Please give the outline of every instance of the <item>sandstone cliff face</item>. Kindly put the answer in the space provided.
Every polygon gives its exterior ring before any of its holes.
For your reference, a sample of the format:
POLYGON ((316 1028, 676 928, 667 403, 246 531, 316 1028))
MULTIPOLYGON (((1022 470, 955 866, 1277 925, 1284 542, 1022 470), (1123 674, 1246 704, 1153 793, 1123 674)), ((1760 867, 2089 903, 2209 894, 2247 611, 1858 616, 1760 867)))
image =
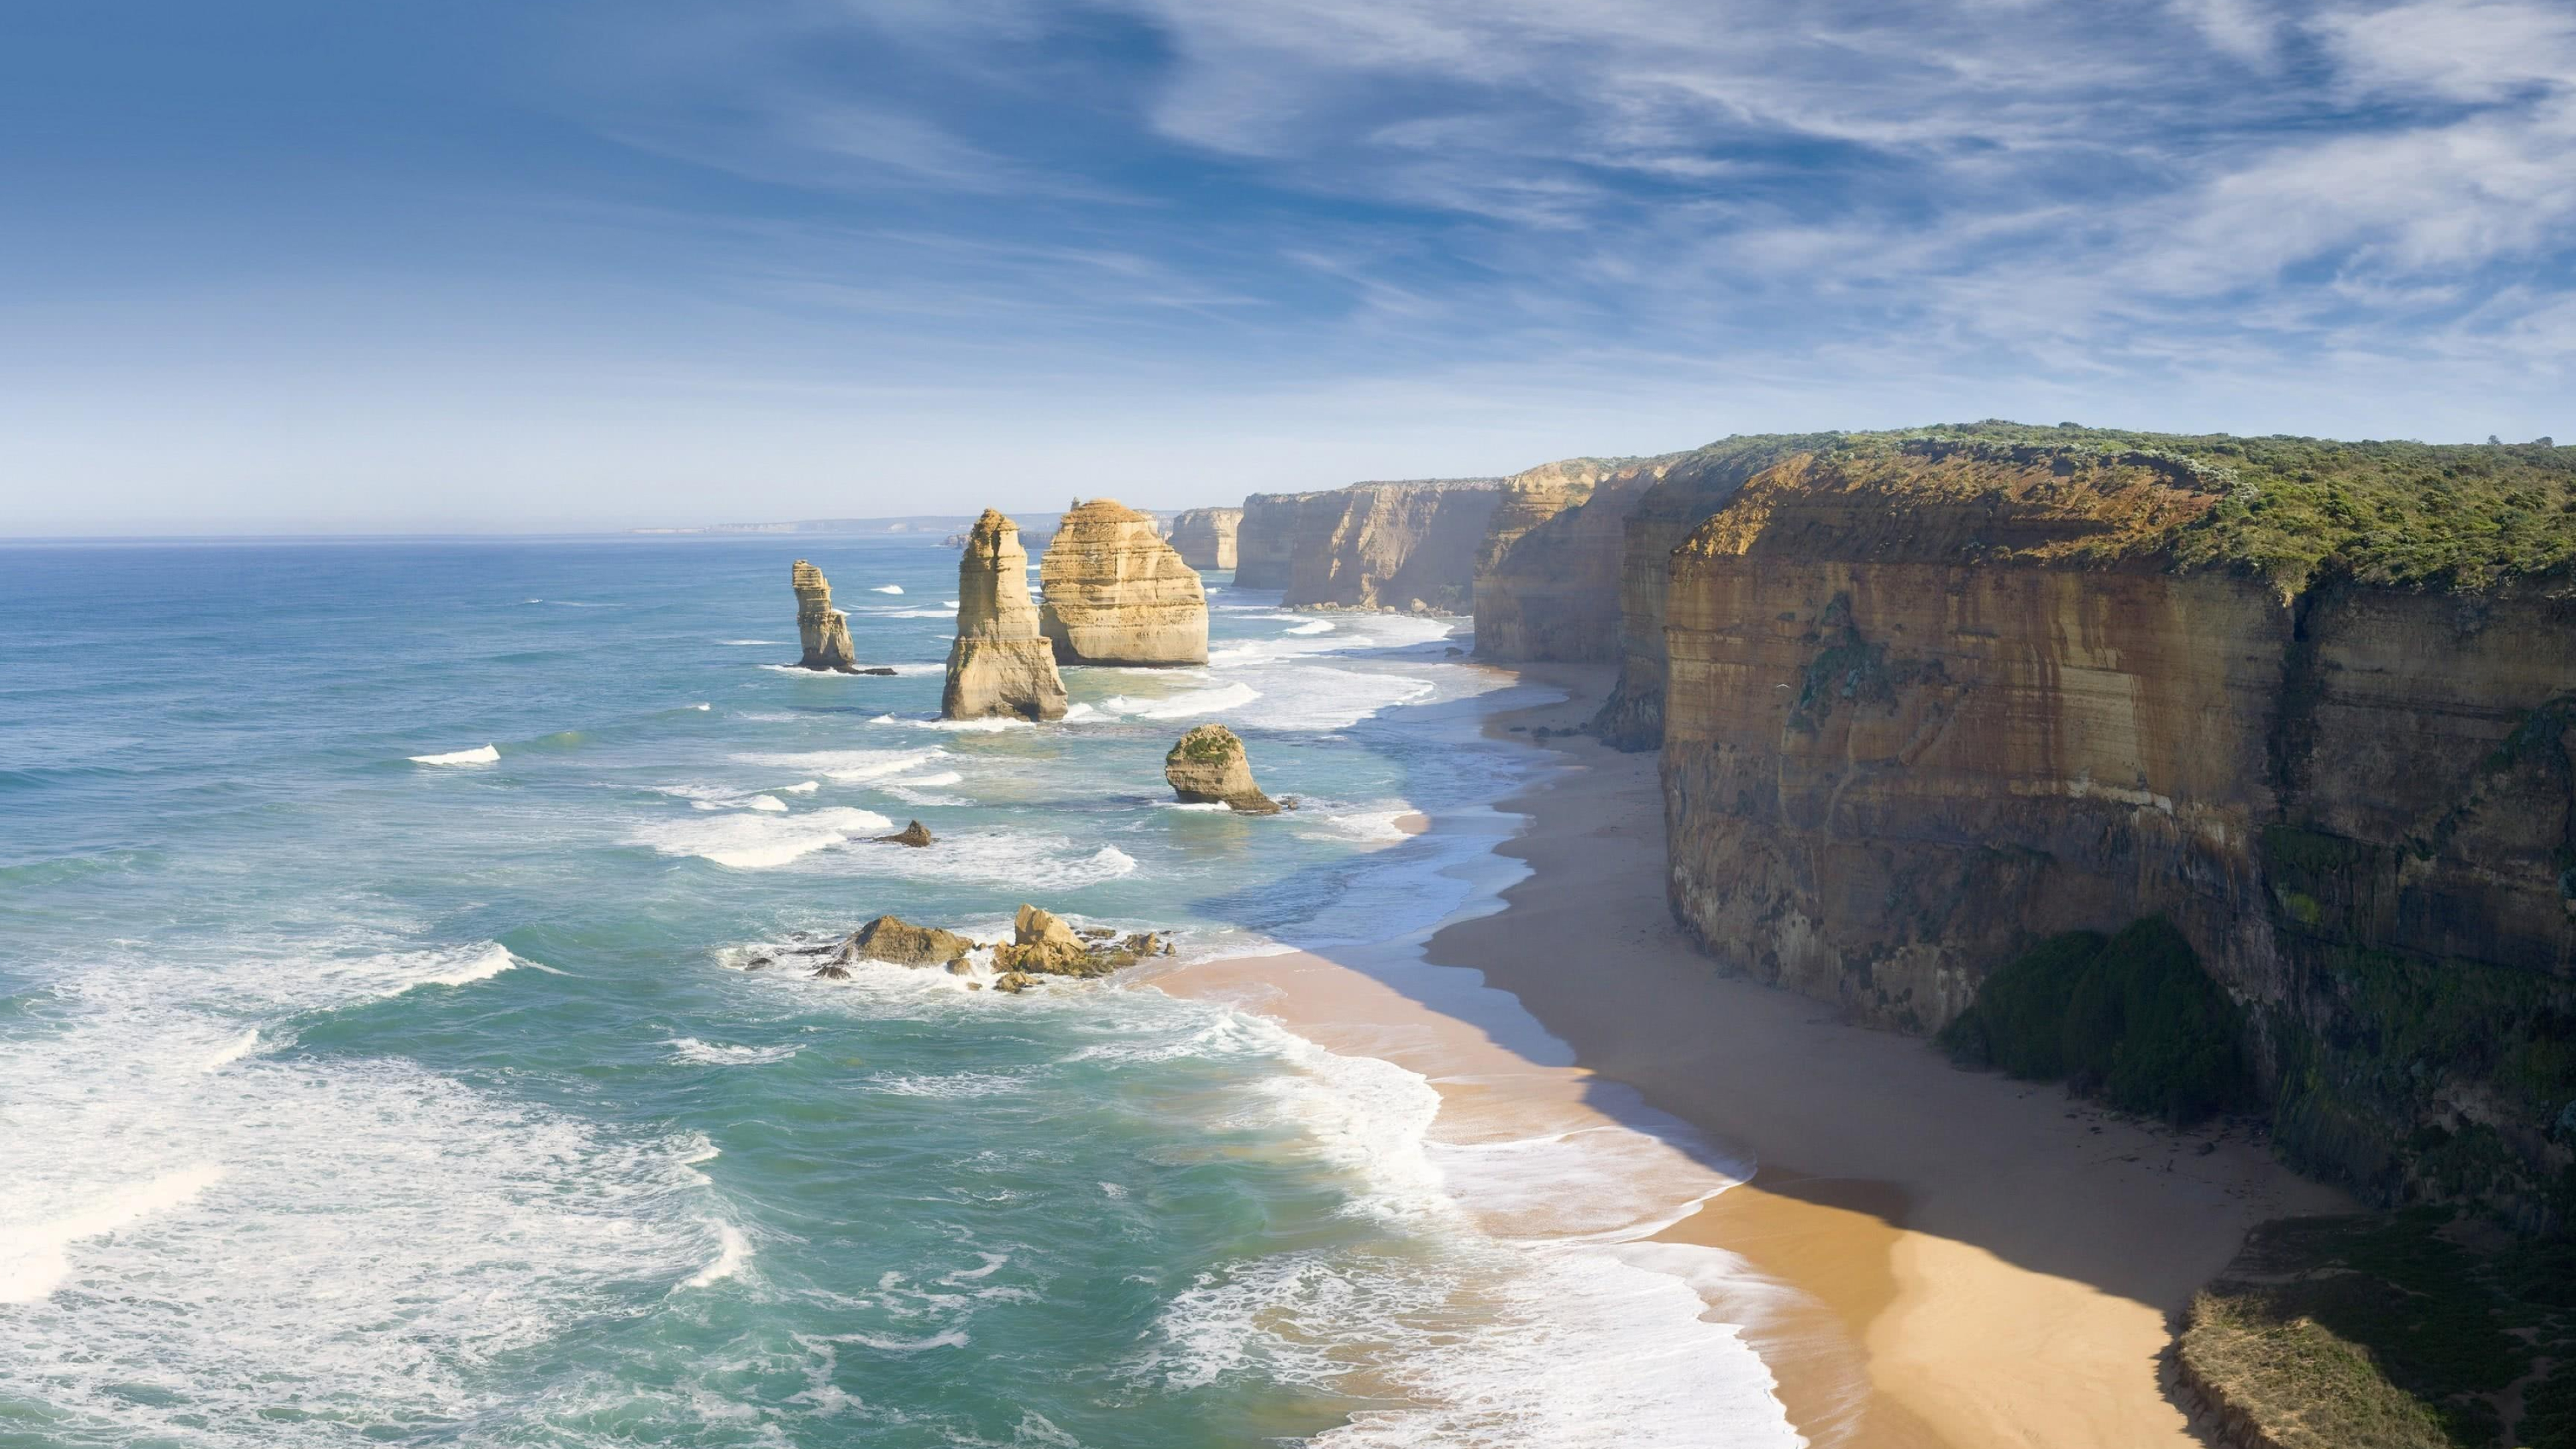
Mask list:
POLYGON ((1094 499, 1069 510, 1044 556, 1040 570, 1044 593, 1039 625, 1061 664, 1126 665, 1204 664, 1207 659, 1208 614, 1200 579, 1158 532, 1153 518, 1109 499, 1094 499))
POLYGON ((1480 657, 1497 660, 1607 661, 1619 657, 1622 552, 1630 513, 1676 459, 1635 460, 1577 459, 1546 465, 1506 480, 1478 561, 1474 583, 1475 651, 1480 657))
POLYGON ((1238 564, 1237 545, 1239 528, 1244 512, 1242 508, 1201 508, 1180 512, 1173 521, 1169 540, 1188 566, 1197 570, 1234 570, 1238 564))
POLYGON ((2247 1014, 2285 1152, 2377 1196, 2475 1191, 2539 1218, 2576 1206, 2562 1173, 2576 1158, 2576 731, 2576 585, 2563 573, 2462 592, 2366 586, 2327 572, 2295 592, 2256 572, 2178 567, 2175 549, 2242 499, 2169 458, 1933 448, 1872 458, 1794 458, 1744 481, 1671 558, 1661 721, 1672 907, 1726 963, 1889 1026, 1931 1031, 1959 1012, 1988 972, 2043 935, 2166 914, 2247 1014))
POLYGON ((986 509, 969 532, 959 567, 958 633, 948 659, 941 715, 952 720, 1010 715, 1039 720, 1061 719, 1068 706, 1068 698, 1055 666, 1053 648, 1040 631, 1038 610, 1027 589, 1027 560, 1014 523, 996 510, 986 509))
POLYGON ((802 668, 849 673, 858 672, 844 612, 832 609, 829 583, 821 571, 802 558, 793 563, 790 581, 798 602, 798 627, 802 652, 799 663, 802 668))
POLYGON ((1435 480, 1418 482, 1362 483, 1302 503, 1283 603, 1291 607, 1327 607, 1460 613, 1471 607, 1476 559, 1501 496, 1497 480, 1435 480))
POLYGON ((1328 492, 1253 494, 1245 500, 1237 530, 1235 583, 1243 589, 1286 589, 1290 584, 1293 560, 1310 510, 1319 516, 1332 506, 1328 492))

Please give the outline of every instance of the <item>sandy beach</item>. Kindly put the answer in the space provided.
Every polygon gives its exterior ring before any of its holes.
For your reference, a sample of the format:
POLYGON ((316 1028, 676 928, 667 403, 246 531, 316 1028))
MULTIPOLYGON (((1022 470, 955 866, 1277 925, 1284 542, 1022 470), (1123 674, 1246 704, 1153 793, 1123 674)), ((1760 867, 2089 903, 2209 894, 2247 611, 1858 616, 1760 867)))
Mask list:
MULTIPOLYGON (((1655 1239, 1627 1249, 1649 1261, 1656 1242, 1724 1250, 1736 1271, 1705 1277, 1711 1319, 1743 1326, 1794 1426, 1813 1445, 2143 1449, 2199 1443, 2159 1374, 2171 1316, 2233 1254, 2247 1226, 2272 1216, 2348 1209, 2342 1195, 2288 1173, 2243 1128, 2216 1124, 2186 1134, 2120 1119, 2047 1086, 1956 1070, 1922 1040, 1843 1024, 1828 1005, 1733 978, 1682 936, 1665 908, 1661 807, 1653 754, 1620 755, 1585 737, 1549 737, 1558 768, 1503 810, 1521 827, 1495 849, 1529 868, 1492 913, 1452 922, 1430 938, 1332 962, 1305 953, 1194 966, 1156 978, 1163 990, 1235 1000, 1338 1052, 1378 1056, 1424 1074, 1443 1095, 1433 1139, 1455 1153, 1486 1143, 1594 1144, 1595 1159, 1549 1166, 1566 1191, 1520 1194, 1480 1184, 1460 1194, 1493 1231, 1566 1236, 1644 1222, 1655 1239)), ((1590 716, 1608 679, 1600 669, 1540 666, 1523 674, 1570 691, 1568 702, 1495 718, 1492 733, 1571 728, 1590 716)))

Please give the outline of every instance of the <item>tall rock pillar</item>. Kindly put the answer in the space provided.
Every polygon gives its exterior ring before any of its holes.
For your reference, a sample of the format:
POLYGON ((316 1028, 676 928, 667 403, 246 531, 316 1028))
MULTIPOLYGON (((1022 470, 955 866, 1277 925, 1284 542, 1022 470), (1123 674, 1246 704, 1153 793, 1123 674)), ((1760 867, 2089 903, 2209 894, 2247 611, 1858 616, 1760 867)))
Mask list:
POLYGON ((986 509, 970 531, 960 561, 957 633, 948 661, 941 716, 952 719, 1016 716, 1037 721, 1063 717, 1069 702, 1027 585, 1027 559, 1015 524, 997 510, 986 509))
POLYGON ((798 602, 798 628, 802 653, 799 666, 811 670, 857 673, 854 649, 847 629, 846 614, 831 607, 830 585, 821 571, 801 558, 792 565, 791 583, 798 602))

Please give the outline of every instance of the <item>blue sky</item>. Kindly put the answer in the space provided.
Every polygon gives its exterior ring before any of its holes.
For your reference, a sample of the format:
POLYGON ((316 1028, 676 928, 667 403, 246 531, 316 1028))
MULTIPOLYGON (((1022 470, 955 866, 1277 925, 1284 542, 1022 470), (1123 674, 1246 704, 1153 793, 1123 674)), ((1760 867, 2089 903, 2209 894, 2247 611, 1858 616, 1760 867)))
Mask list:
POLYGON ((1079 493, 1162 507, 1367 477, 1508 471, 1566 454, 1659 452, 1741 432, 2001 417, 2187 429, 2463 439, 2576 433, 2576 10, 2561 0, 2276 5, 2265 0, 1702 0, 1242 0, 436 3, 18 0, 0 28, 0 532, 608 526, 1056 505, 1079 493))

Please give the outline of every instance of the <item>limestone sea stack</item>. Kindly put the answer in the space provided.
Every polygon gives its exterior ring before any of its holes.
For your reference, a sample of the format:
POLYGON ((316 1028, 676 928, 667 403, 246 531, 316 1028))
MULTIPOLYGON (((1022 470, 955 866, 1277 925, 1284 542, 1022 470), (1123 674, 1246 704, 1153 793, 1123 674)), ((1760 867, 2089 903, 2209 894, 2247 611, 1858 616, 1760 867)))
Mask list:
POLYGON ((1161 535, 1152 517, 1108 499, 1093 499, 1067 511, 1045 554, 1040 570, 1044 593, 1039 625, 1060 664, 1147 666, 1204 664, 1207 659, 1208 614, 1200 579, 1161 535))
POLYGON ((798 625, 802 655, 799 666, 810 670, 858 673, 844 612, 831 608, 830 585, 822 572, 802 558, 794 562, 790 580, 798 602, 798 625))
POLYGON ((949 720, 1013 716, 1036 720, 1059 720, 1067 711, 1068 699, 1027 585, 1027 560, 1014 523, 997 510, 986 509, 969 532, 960 562, 957 636, 948 659, 941 715, 949 720))
POLYGON ((1184 511, 1175 517, 1170 534, 1171 542, 1186 564, 1197 570, 1234 570, 1237 566, 1237 536, 1243 513, 1242 508, 1202 508, 1184 511))
POLYGON ((1282 808, 1256 786, 1242 741, 1229 728, 1211 722, 1189 730, 1166 755, 1165 778, 1181 801, 1189 803, 1221 803, 1240 813, 1275 814, 1282 808))

